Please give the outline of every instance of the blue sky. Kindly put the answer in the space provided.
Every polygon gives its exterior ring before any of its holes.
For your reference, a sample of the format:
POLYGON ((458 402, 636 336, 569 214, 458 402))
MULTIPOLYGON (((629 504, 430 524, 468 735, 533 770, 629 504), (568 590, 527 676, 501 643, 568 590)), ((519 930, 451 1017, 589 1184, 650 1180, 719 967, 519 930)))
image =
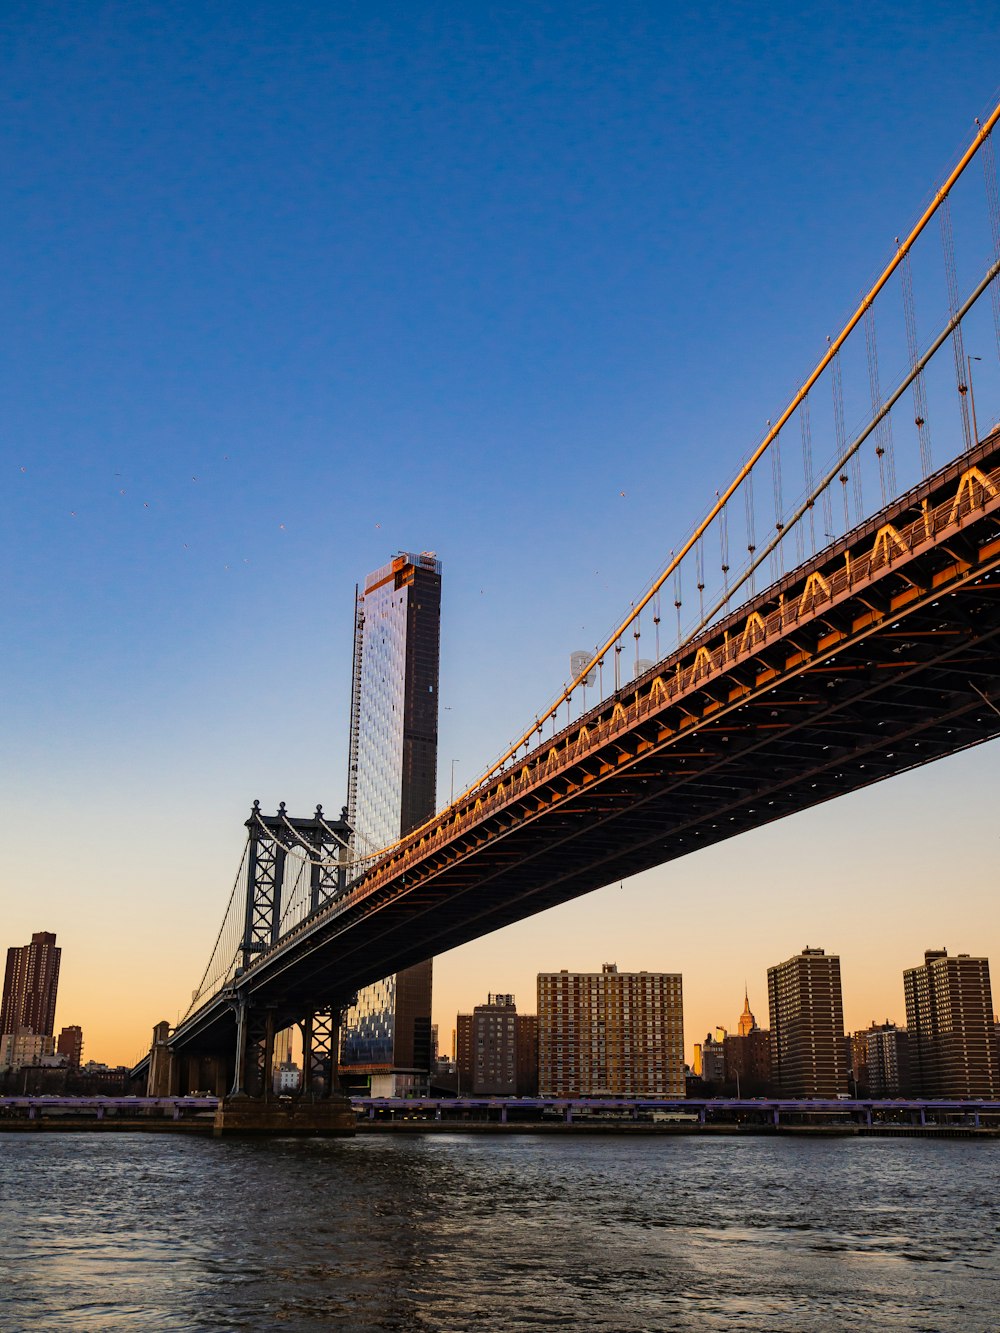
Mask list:
MULTIPOLYGON (((336 808, 343 802, 353 583, 398 549, 436 549, 445 563, 440 791, 446 796, 451 759, 470 780, 561 686, 570 649, 594 643, 621 615, 790 396, 996 99, 1000 33, 994 5, 699 6, 608 5, 8 4, 0 17, 3 182, 0 355, 0 534, 5 566, 0 787, 10 823, 0 858, 0 946, 55 928, 66 950, 60 1022, 83 1022, 93 1055, 128 1058, 195 983, 234 874, 250 801, 336 808)), ((597 965, 620 938, 619 965, 685 971, 691 1044, 743 979, 807 943, 787 885, 770 902, 764 842, 796 862, 853 818, 860 844, 958 787, 975 830, 977 794, 997 770, 991 749, 757 836, 617 890, 663 941, 647 951, 600 895, 441 963, 439 1022, 489 988, 523 992, 539 968, 597 965), (708 877, 728 950, 721 975, 699 977, 698 920, 684 918, 674 885, 708 877), (732 867, 749 872, 770 929, 752 951, 741 936, 732 867)), ((930 893, 900 947, 910 963, 939 938, 930 893)), ((970 933, 980 892, 976 831, 968 857, 970 933)), ((951 942, 973 952, 1000 944, 995 927, 951 942)), ((817 922, 849 973, 850 936, 817 922)), ((885 1002, 900 989, 893 957, 885 1002)))

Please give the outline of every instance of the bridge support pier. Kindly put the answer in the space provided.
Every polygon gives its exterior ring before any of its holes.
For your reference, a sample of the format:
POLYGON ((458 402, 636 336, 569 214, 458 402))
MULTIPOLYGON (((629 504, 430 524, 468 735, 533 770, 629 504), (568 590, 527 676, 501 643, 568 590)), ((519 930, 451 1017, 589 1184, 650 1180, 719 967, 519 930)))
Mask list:
POLYGON ((170 1028, 168 1021, 162 1021, 154 1026, 147 1083, 147 1096, 156 1097, 167 1097, 179 1095, 180 1070, 178 1058, 171 1049, 169 1043, 170 1028))
POLYGON ((237 1001, 235 1067, 230 1093, 219 1102, 213 1129, 216 1137, 245 1136, 341 1136, 355 1133, 356 1116, 348 1098, 341 1096, 336 1085, 336 1060, 339 1011, 335 1007, 301 1020, 303 1047, 303 1086, 298 1096, 275 1096, 273 1085, 275 1039, 289 1019, 273 1006, 254 1008, 243 996, 237 1001))

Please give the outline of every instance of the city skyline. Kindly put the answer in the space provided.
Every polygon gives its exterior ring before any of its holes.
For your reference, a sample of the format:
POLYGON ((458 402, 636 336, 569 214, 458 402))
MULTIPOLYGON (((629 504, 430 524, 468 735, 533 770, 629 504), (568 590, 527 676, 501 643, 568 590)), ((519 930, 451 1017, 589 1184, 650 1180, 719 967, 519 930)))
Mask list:
MULTIPOLYGON (((1 788, 17 835, 0 852, 7 945, 53 923, 65 950, 60 1002, 87 1033, 88 1050, 113 1063, 141 1055, 155 1021, 181 1013, 202 969, 236 869, 248 802, 337 810, 345 801, 351 585, 398 549, 436 549, 451 570, 443 611, 438 792, 472 779, 561 687, 571 651, 597 641, 706 508, 962 147, 995 93, 998 39, 988 6, 960 14, 802 16, 791 7, 692 20, 594 13, 570 27, 553 12, 519 12, 502 32, 484 15, 440 34, 413 17, 389 24, 304 15, 301 31, 253 12, 268 40, 226 66, 224 25, 187 9, 185 36, 133 13, 116 30, 78 29, 52 13, 26 18, 2 57, 9 118, 6 300, 4 486, 9 520, 0 536, 11 577, 1 615, 8 652, 1 788)), ((479 980, 525 995, 540 969, 594 969, 606 960, 685 975, 686 1042, 719 1023, 717 975, 747 976, 760 1015, 765 968, 810 940, 841 956, 847 1027, 903 1014, 899 975, 934 944, 1000 957, 994 898, 996 747, 983 747, 645 874, 437 959, 433 1016, 443 1027, 478 998, 479 980), (698 967, 710 935, 715 972, 698 967)), ((996 357, 974 345, 981 424, 1000 413, 996 357)))

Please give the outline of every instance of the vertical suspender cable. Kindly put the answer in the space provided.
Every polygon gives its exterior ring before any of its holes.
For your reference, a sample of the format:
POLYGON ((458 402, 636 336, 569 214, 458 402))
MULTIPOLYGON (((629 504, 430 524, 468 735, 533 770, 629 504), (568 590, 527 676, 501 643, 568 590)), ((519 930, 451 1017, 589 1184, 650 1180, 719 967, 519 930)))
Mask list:
POLYGON ((703 538, 699 538, 696 544, 695 552, 696 556, 696 571, 697 587, 699 595, 700 615, 704 618, 704 602, 705 578, 703 538))
MULTIPOLYGON (((746 519, 747 548, 751 565, 752 565, 756 546, 755 521, 755 508, 753 488, 753 475, 752 470, 747 477, 744 492, 746 519)), ((751 575, 750 587, 751 593, 755 593, 755 576, 751 575)), ((701 609, 702 620, 704 617, 704 604, 702 598, 701 609)))
MULTIPOLYGON (((982 146, 982 156, 988 209, 990 220, 993 243, 993 260, 1000 260, 1000 192, 998 188, 997 171, 991 133, 985 139, 982 146)), ((994 283, 991 288, 991 294, 997 350, 1000 358, 1000 285, 994 283)))
MULTIPOLYGON (((771 455, 775 530, 780 538, 784 530, 784 517, 780 446, 780 434, 774 437, 771 455)), ((784 574, 784 548, 780 541, 776 553, 778 561, 778 574, 784 574)))
MULTIPOLYGON (((883 508, 895 495, 896 489, 891 419, 888 415, 878 421, 875 434, 875 450, 878 461, 881 497, 883 508)), ((865 317, 865 335, 871 404, 873 418, 878 416, 882 404, 881 399, 874 306, 870 306, 865 317)))
POLYGON ((961 321, 957 318, 959 299, 953 232, 949 199, 945 197, 940 208, 939 217, 948 293, 949 315, 954 324, 952 335, 957 387, 960 399, 963 433, 966 451, 972 446, 966 379, 966 366, 961 321))
MULTIPOLYGON (((811 434, 810 403, 807 395, 801 402, 799 411, 802 442, 803 470, 807 497, 813 493, 813 459, 811 434)), ((813 501, 808 501, 811 552, 815 555, 816 543, 814 507, 813 501)))
POLYGON ((903 256, 900 269, 908 351, 911 372, 914 376, 912 385, 913 395, 914 419, 918 434, 922 476, 927 479, 932 470, 932 457, 929 427, 927 423, 927 402, 922 370, 917 369, 919 357, 911 264, 908 254, 903 256))
MULTIPOLYGON (((832 359, 832 389, 837 457, 843 457, 846 449, 846 435, 844 417, 843 394, 840 354, 839 348, 832 359)), ((840 480, 845 488, 843 494, 845 531, 849 530, 850 524, 846 487, 848 475, 841 475, 840 480)), ((857 516, 860 522, 862 515, 862 508, 859 501, 857 516)), ((855 473, 858 468, 855 462, 855 473)))

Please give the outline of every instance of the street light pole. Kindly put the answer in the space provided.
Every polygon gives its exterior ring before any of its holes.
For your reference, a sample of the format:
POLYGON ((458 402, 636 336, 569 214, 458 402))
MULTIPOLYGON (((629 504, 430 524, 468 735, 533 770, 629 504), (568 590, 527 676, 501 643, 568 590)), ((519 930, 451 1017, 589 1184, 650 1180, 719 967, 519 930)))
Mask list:
POLYGON ((455 765, 461 760, 454 758, 451 761, 451 782, 450 805, 454 803, 454 781, 455 765))

